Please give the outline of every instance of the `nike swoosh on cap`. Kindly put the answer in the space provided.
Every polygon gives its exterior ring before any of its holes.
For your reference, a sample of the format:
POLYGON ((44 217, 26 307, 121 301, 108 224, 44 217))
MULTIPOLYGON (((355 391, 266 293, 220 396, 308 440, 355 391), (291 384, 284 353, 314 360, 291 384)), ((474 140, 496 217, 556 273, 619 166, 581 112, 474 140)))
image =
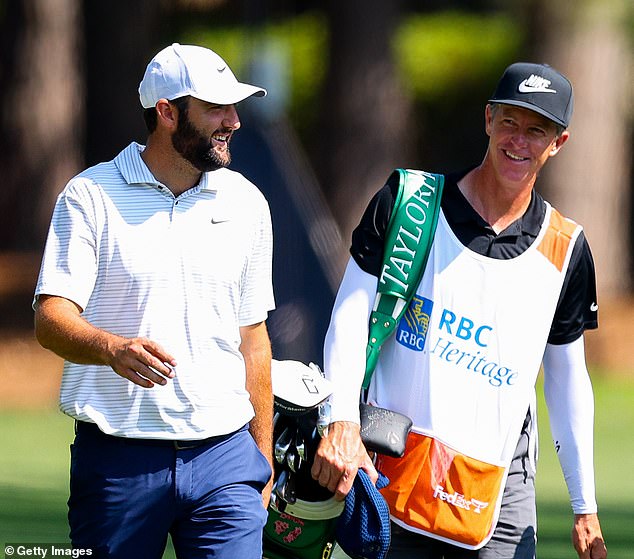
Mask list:
POLYGON ((557 91, 549 88, 545 85, 541 84, 535 85, 528 83, 528 80, 523 80, 519 85, 517 90, 521 93, 533 93, 537 92, 550 93, 557 93, 557 91))

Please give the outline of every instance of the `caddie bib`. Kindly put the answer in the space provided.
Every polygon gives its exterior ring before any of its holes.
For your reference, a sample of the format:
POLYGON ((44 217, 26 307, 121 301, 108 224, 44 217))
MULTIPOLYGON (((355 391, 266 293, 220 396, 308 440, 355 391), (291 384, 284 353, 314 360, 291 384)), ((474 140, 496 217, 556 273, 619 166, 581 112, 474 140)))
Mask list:
POLYGON ((473 252, 460 243, 441 214, 425 273, 393 337, 384 343, 369 391, 369 399, 377 405, 403 413, 414 421, 403 459, 379 457, 377 466, 391 481, 382 492, 389 504, 393 521, 408 529, 469 549, 479 549, 489 540, 496 525, 506 478, 522 423, 532 397, 548 335, 574 244, 582 228, 547 205, 545 219, 537 239, 523 254, 508 260, 493 259, 473 252))

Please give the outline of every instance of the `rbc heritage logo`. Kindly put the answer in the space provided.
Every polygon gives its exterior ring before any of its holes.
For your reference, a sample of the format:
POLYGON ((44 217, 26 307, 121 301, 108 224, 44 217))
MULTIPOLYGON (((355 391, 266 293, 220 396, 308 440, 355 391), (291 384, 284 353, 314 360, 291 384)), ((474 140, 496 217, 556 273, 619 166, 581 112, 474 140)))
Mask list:
POLYGON ((398 343, 415 351, 422 351, 424 347, 433 305, 431 300, 415 295, 405 313, 399 323, 396 338, 398 343))

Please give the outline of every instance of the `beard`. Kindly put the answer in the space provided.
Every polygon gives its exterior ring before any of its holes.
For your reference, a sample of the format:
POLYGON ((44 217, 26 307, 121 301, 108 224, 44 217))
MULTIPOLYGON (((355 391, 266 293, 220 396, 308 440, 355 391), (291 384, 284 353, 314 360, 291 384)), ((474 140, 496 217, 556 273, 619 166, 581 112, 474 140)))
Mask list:
MULTIPOLYGON (((229 137, 224 152, 215 151, 213 144, 213 140, 202 133, 193 125, 189 119, 186 111, 182 111, 180 116, 176 130, 172 137, 172 142, 174 149, 197 169, 202 172, 213 171, 228 166, 231 161, 231 155, 228 146, 229 137)), ((223 129, 218 132, 230 135, 231 131, 223 129)))

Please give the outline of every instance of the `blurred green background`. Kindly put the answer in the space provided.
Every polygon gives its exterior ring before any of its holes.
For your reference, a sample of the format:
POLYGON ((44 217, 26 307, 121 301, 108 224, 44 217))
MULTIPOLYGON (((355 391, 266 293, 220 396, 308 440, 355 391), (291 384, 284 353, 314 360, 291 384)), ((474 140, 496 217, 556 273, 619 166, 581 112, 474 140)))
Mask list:
MULTIPOLYGON (((630 0, 393 0, 389 2, 294 0, 108 0, 0 0, 0 166, 3 170, 3 195, 0 199, 0 437, 0 542, 61 542, 67 539, 68 446, 72 438, 72 421, 55 410, 60 362, 33 341, 31 304, 43 243, 55 197, 72 175, 88 165, 111 158, 131 140, 144 141, 145 135, 136 90, 147 61, 157 50, 174 41, 198 43, 216 49, 240 78, 269 88, 267 99, 239 107, 244 126, 233 142, 234 167, 256 183, 270 201, 275 233, 274 280, 278 305, 268 324, 276 357, 319 362, 324 329, 346 255, 350 233, 367 202, 394 166, 415 167, 436 171, 460 168, 478 162, 487 144, 482 128, 484 104, 504 66, 518 59, 549 62, 572 78, 576 97, 571 140, 540 177, 539 188, 561 211, 583 224, 597 263, 601 329, 588 336, 586 347, 596 392, 596 475, 601 518, 611 559, 633 559, 634 551, 634 354, 631 349, 634 332, 634 219, 632 65, 634 6, 630 0)), ((567 559, 575 556, 570 543, 571 514, 566 489, 552 446, 542 400, 540 407, 541 452, 538 477, 539 559, 567 559)))

